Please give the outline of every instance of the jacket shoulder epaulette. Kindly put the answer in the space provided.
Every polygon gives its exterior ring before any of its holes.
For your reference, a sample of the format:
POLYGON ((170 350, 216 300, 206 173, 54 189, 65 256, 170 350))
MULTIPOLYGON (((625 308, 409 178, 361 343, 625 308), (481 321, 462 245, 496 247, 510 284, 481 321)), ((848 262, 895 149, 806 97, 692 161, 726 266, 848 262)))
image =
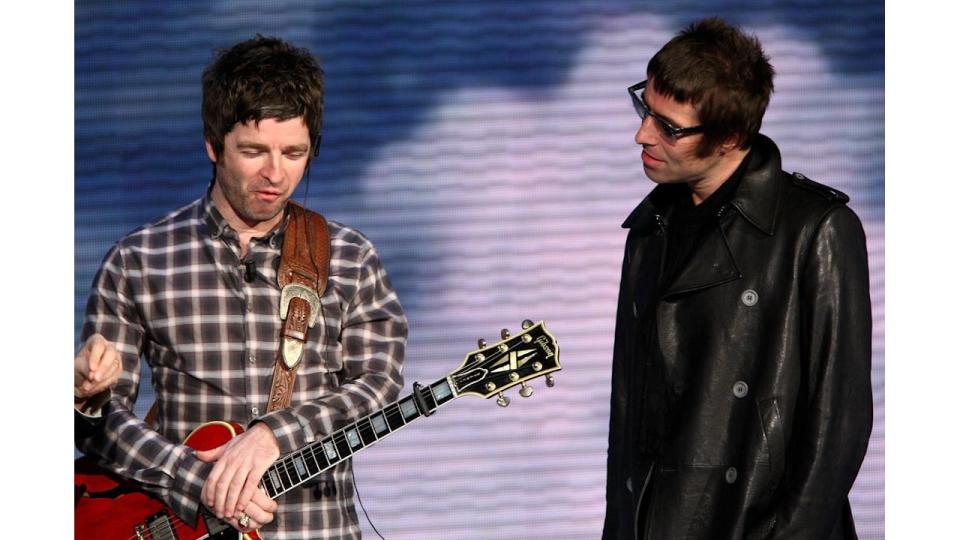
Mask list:
POLYGON ((830 201, 834 201, 845 204, 849 201, 849 196, 838 190, 829 186, 822 184, 810 179, 801 173, 793 172, 791 176, 793 184, 801 188, 815 193, 830 201))

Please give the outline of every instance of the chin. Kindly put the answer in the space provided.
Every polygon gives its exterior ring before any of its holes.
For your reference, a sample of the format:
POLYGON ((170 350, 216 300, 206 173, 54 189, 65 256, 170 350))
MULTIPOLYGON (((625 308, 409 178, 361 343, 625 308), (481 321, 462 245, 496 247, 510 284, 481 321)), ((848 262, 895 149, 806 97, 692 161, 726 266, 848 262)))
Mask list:
POLYGON ((244 216, 246 220, 258 222, 268 221, 274 218, 281 213, 287 200, 285 200, 275 207, 263 207, 256 209, 247 209, 246 215, 244 216))
POLYGON ((655 172, 651 173, 651 171, 645 169, 645 173, 649 180, 657 184, 666 184, 677 183, 679 180, 672 179, 664 176, 655 172))

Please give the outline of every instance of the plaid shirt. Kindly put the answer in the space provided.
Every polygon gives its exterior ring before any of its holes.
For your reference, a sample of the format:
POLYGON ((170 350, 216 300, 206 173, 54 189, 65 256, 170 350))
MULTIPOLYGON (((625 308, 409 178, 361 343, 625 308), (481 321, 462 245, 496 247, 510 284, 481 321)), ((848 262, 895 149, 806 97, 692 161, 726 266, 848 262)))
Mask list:
MULTIPOLYGON (((278 272, 284 225, 265 237, 251 240, 246 259, 255 261, 257 273, 253 284, 244 280, 238 237, 209 200, 209 195, 129 234, 110 250, 92 284, 81 339, 98 332, 114 343, 123 357, 124 373, 104 411, 103 429, 77 443, 82 451, 99 457, 103 464, 161 497, 181 519, 195 523, 203 483, 213 465, 200 462, 191 450, 179 443, 202 422, 227 419, 246 425, 255 420, 265 422, 275 433, 282 454, 295 450, 396 399, 402 386, 402 364, 407 328, 405 316, 372 244, 359 232, 329 221, 332 250, 328 286, 322 298, 322 315, 310 331, 289 408, 266 414, 280 330, 278 272), (149 363, 159 406, 156 432, 132 413, 139 386, 141 356, 149 363)), ((263 538, 360 538, 360 532, 354 507, 350 460, 345 461, 306 486, 280 495, 274 521, 260 530, 263 538)))

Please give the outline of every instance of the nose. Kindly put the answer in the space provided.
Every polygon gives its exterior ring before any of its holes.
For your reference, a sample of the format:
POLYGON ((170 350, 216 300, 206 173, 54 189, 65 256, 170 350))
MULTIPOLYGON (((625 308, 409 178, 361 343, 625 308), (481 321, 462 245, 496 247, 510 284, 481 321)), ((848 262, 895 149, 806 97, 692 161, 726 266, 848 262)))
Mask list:
POLYGON ((270 152, 266 157, 261 170, 261 175, 272 183, 279 183, 282 179, 282 170, 280 160, 281 162, 282 157, 280 153, 274 153, 270 152))
POLYGON ((660 140, 654 124, 654 120, 649 116, 645 117, 643 120, 635 135, 635 143, 639 145, 654 145, 660 140))

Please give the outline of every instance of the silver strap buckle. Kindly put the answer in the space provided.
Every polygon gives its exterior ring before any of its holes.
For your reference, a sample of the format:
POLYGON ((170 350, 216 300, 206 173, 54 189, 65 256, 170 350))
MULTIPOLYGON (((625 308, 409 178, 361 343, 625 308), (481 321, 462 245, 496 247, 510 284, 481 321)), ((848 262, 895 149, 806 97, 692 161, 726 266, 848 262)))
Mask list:
MULTIPOLYGON (((302 284, 291 283, 282 288, 280 302, 280 319, 285 321, 288 315, 290 301, 294 298, 301 298, 309 303, 308 322, 308 328, 313 328, 321 311, 321 301, 315 290, 302 284)), ((284 336, 282 346, 282 355, 285 365, 290 369, 294 368, 299 362, 302 356, 304 342, 284 336)))

